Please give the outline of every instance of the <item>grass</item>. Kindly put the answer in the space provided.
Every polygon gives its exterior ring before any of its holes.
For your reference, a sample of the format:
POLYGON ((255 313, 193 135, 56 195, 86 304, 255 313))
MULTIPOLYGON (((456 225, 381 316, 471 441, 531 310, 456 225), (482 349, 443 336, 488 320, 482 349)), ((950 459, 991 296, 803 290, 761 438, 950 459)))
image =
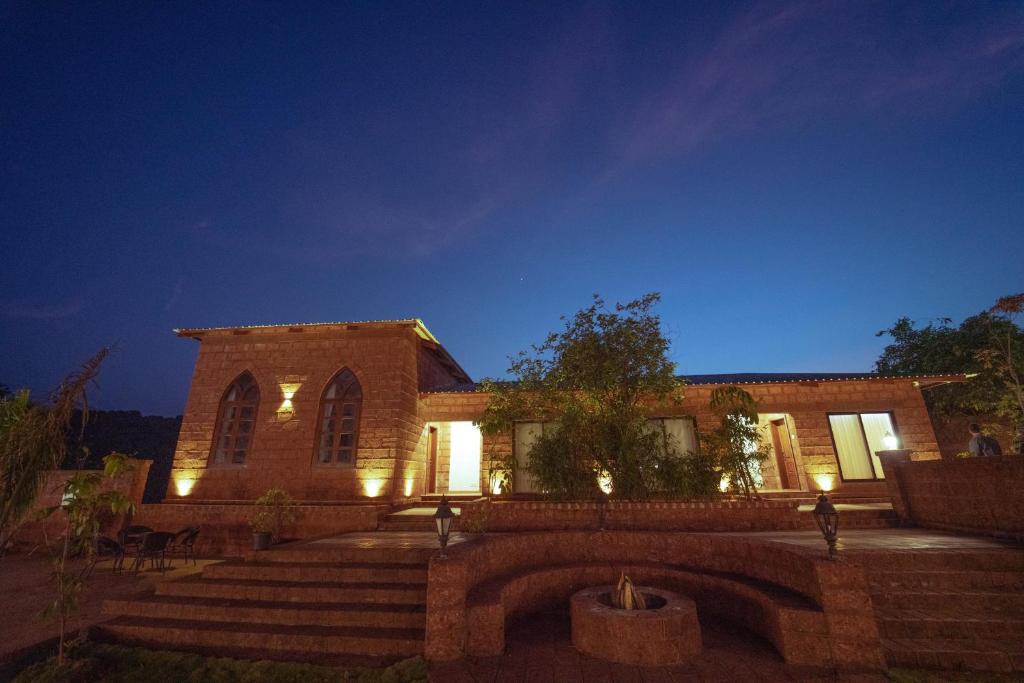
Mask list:
POLYGON ((306 664, 209 657, 193 654, 98 643, 86 641, 76 644, 64 666, 57 668, 55 657, 28 667, 14 679, 14 683, 91 683, 99 681, 115 683, 258 683, 425 683, 427 676, 426 663, 419 657, 404 660, 384 669, 358 669, 342 670, 306 664))

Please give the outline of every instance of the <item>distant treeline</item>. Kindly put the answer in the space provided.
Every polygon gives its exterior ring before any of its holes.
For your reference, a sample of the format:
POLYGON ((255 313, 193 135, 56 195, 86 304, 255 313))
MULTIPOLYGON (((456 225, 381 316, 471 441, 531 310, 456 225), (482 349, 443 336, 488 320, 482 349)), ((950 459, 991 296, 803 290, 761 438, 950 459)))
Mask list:
POLYGON ((144 416, 138 411, 118 411, 90 410, 82 442, 78 441, 81 419, 80 411, 74 416, 68 438, 68 455, 63 465, 65 469, 102 469, 102 457, 114 451, 153 461, 150 471, 143 502, 161 502, 166 492, 175 448, 182 421, 182 417, 144 416), (84 457, 79 445, 88 449, 88 456, 84 457))

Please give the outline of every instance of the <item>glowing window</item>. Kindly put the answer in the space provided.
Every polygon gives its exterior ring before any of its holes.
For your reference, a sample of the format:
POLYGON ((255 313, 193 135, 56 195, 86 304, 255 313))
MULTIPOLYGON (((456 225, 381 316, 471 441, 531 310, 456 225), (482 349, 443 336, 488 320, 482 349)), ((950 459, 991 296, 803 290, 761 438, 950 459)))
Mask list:
POLYGON ((250 373, 245 372, 233 381, 226 390, 221 400, 215 432, 212 455, 213 465, 240 465, 245 463, 248 451, 251 447, 259 399, 259 387, 250 373))
POLYGON ((830 429, 840 468, 841 477, 845 481, 868 480, 884 478, 880 461, 875 453, 891 448, 886 444, 897 436, 892 414, 887 412, 873 412, 869 413, 832 413, 828 415, 830 429))
POLYGON ((350 370, 345 369, 338 373, 327 386, 321 399, 318 427, 316 463, 322 465, 331 465, 352 466, 355 462, 357 448, 362 395, 358 380, 350 370))

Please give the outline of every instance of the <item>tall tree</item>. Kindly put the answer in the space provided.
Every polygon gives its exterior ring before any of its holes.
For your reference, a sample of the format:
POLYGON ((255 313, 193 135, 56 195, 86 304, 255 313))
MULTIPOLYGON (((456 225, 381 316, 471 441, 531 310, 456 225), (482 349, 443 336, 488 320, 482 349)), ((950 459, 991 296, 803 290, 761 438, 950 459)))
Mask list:
POLYGON ((509 371, 515 382, 484 381, 481 388, 492 396, 479 424, 486 434, 509 431, 517 420, 548 421, 558 426, 542 434, 529 453, 529 475, 554 497, 583 498, 600 496, 599 479, 610 479, 615 497, 642 498, 683 488, 683 483, 668 480, 682 472, 678 467, 660 466, 675 454, 673 445, 649 426, 648 417, 657 405, 681 401, 683 384, 668 356, 669 343, 661 331, 660 318, 653 311, 661 296, 653 292, 636 300, 610 308, 595 294, 593 304, 565 320, 564 330, 549 334, 543 343, 514 357, 509 371))
POLYGON ((12 398, 0 399, 0 555, 4 552, 13 533, 34 505, 49 470, 57 469, 68 452, 66 437, 73 414, 80 410, 83 424, 88 420, 87 389, 95 378, 109 350, 105 347, 83 364, 79 370, 70 374, 53 393, 48 406, 38 406, 30 403, 28 390, 20 391, 12 398))
POLYGON ((1020 424, 1024 413, 1020 385, 1024 372, 1024 333, 1017 321, 1024 305, 1024 294, 1002 297, 992 308, 967 318, 956 327, 949 318, 939 319, 920 327, 907 317, 897 320, 891 328, 879 332, 878 336, 891 336, 893 341, 886 346, 875 365, 876 372, 887 374, 926 374, 965 373, 971 375, 970 381, 935 387, 924 394, 932 416, 943 421, 957 415, 978 416, 997 416, 1020 424))

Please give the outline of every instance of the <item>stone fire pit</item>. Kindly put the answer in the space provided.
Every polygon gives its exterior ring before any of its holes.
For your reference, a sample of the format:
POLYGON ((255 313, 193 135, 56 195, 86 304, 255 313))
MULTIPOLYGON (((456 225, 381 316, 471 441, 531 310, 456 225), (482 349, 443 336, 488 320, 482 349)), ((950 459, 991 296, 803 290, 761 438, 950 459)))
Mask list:
POLYGON ((615 587, 606 585, 584 589, 574 594, 570 600, 572 640, 575 647, 582 652, 600 659, 626 664, 646 666, 664 666, 678 664, 701 652, 702 641, 695 603, 687 597, 671 592, 649 587, 637 587, 644 597, 649 609, 639 610, 626 610, 613 607, 610 594, 615 587))

